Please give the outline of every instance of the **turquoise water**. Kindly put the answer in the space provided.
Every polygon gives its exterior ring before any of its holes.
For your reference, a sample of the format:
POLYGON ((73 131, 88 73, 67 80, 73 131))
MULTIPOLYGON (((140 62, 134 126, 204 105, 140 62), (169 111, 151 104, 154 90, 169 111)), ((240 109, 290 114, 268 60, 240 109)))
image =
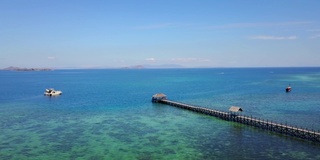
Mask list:
POLYGON ((231 122, 227 122, 216 118, 164 105, 151 103, 151 96, 156 93, 165 93, 170 100, 226 111, 233 105, 241 107, 245 110, 242 114, 261 118, 320 131, 320 68, 256 68, 238 69, 222 68, 220 69, 175 69, 111 70, 58 70, 47 72, 20 72, 0 71, 0 142, 0 159, 42 159, 137 159, 141 160, 148 159, 273 159, 320 159, 320 144, 289 137, 231 122), (43 96, 44 89, 52 87, 63 91, 63 95, 56 97, 49 97, 43 96), (291 93, 285 93, 284 89, 290 83, 293 89, 291 93))

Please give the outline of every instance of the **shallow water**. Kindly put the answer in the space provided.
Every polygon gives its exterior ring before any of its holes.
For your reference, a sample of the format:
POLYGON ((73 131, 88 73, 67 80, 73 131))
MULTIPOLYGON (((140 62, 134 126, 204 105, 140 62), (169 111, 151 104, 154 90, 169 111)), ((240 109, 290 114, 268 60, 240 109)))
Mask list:
POLYGON ((262 68, 258 69, 196 69, 148 70, 58 70, 50 72, 16 72, 0 71, 1 92, 0 103, 0 159, 142 159, 273 159, 320 159, 320 145, 310 142, 230 122, 169 106, 151 103, 151 96, 156 93, 165 93, 169 99, 182 102, 226 111, 232 105, 240 106, 245 110, 242 114, 313 129, 320 130, 320 93, 318 89, 320 85, 320 68, 262 68), (56 97, 46 97, 42 95, 45 88, 51 87, 63 91, 63 95, 56 97), (290 83, 293 89, 292 93, 285 93, 284 89, 290 83))

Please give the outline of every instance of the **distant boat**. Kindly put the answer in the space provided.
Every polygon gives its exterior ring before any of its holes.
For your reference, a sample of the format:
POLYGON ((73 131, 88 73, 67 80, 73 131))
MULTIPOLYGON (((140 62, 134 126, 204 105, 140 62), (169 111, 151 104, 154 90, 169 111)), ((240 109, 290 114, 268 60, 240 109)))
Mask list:
POLYGON ((44 93, 44 95, 49 96, 55 96, 63 94, 62 93, 62 91, 57 91, 52 88, 48 89, 46 89, 44 93))
POLYGON ((291 92, 292 89, 290 85, 285 89, 286 91, 287 92, 291 92))

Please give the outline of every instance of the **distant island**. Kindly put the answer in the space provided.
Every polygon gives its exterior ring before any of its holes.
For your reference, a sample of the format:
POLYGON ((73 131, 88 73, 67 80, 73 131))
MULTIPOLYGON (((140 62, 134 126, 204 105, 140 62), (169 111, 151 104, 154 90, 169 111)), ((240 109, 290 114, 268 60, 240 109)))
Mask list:
MULTIPOLYGON (((172 69, 181 68, 185 68, 184 66, 173 64, 165 64, 155 65, 146 64, 142 65, 138 65, 119 67, 82 67, 75 67, 59 68, 55 68, 58 69, 95 69, 172 69)), ((49 68, 41 68, 43 67, 35 68, 31 68, 21 67, 11 66, 9 67, 1 69, 0 67, 0 70, 13 71, 51 71, 55 69, 49 68)))
POLYGON ((135 65, 137 66, 133 66, 123 67, 123 69, 142 69, 146 68, 142 65, 135 65))
POLYGON ((17 71, 52 71, 52 69, 48 68, 23 68, 10 66, 10 67, 5 68, 2 70, 17 71))
POLYGON ((165 69, 172 68, 184 68, 184 67, 180 65, 170 64, 164 64, 162 65, 138 65, 132 66, 122 67, 122 69, 158 69, 163 68, 161 69, 167 68, 165 69))

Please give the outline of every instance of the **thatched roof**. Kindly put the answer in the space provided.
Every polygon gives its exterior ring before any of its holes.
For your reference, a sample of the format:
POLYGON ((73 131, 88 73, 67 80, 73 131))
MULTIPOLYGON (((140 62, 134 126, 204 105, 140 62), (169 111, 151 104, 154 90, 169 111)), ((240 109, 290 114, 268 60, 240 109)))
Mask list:
POLYGON ((166 97, 166 95, 162 93, 159 93, 152 96, 154 98, 161 98, 166 97))
POLYGON ((242 112, 243 111, 242 108, 235 106, 231 106, 229 110, 229 111, 233 112, 237 112, 241 111, 242 112))

